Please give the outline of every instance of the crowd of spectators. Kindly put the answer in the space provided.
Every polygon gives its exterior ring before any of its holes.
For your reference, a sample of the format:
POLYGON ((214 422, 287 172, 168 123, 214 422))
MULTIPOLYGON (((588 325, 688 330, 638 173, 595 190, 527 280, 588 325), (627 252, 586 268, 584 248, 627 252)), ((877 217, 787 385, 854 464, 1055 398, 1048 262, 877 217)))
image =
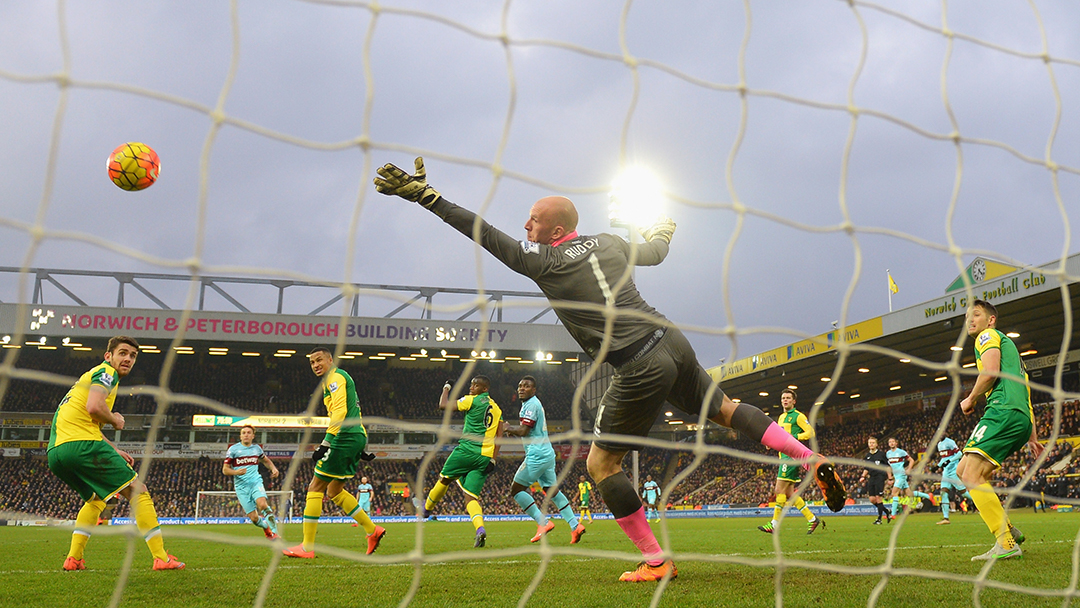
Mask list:
MULTIPOLYGON (((45 459, 37 457, 3 458, 0 462, 0 511, 60 519, 74 519, 83 502, 78 495, 49 471, 45 459)), ((194 517, 198 491, 232 491, 232 481, 221 472, 221 461, 204 458, 196 460, 158 459, 152 461, 145 482, 160 517, 194 517)), ((392 492, 394 482, 407 484, 413 490, 421 461, 390 461, 376 460, 362 464, 356 477, 345 486, 348 491, 355 493, 361 476, 367 476, 375 489, 371 507, 378 515, 411 515, 415 513, 412 498, 392 492)), ((517 513, 521 510, 509 492, 518 461, 501 458, 495 471, 488 477, 481 503, 486 513, 517 513)), ((292 487, 294 492, 293 515, 298 516, 302 511, 313 468, 311 461, 305 458, 299 463, 292 487)), ((242 517, 243 513, 237 502, 227 496, 223 499, 203 499, 200 509, 200 517, 242 517)), ((578 503, 577 484, 580 475, 586 475, 585 463, 578 459, 560 487, 577 508, 578 503)), ((438 514, 464 513, 465 495, 454 485, 434 512, 438 514)), ((433 459, 428 468, 423 486, 425 494, 434 485, 445 458, 444 454, 433 459)), ((283 474, 276 479, 264 474, 264 486, 267 491, 280 491, 290 462, 281 459, 276 463, 283 474)), ((126 500, 121 500, 113 516, 126 516, 129 508, 126 500)), ((604 510, 599 494, 593 493, 593 509, 598 512, 604 510)), ((328 503, 324 512, 328 515, 342 514, 328 503)), ((135 469, 139 470, 142 461, 136 460, 135 469)), ((542 499, 544 494, 537 492, 538 499, 542 499)))
MULTIPOLYGON (((678 445, 670 450, 651 448, 640 451, 639 476, 652 475, 666 490, 679 474, 679 483, 670 491, 669 504, 691 506, 715 504, 754 505, 772 501, 776 458, 763 447, 725 430, 709 434, 710 451, 696 466, 692 443, 678 445), (715 444, 756 457, 752 460, 736 455, 715 453, 715 444)), ((818 450, 831 456, 861 460, 866 451, 866 438, 875 434, 883 443, 893 436, 915 458, 925 451, 927 485, 936 473, 936 450, 927 450, 928 443, 940 424, 942 411, 932 408, 904 415, 858 420, 818 430, 818 450)), ((0 509, 62 519, 73 519, 82 503, 78 496, 51 474, 41 456, 0 459, 0 509)), ((198 490, 231 491, 231 486, 218 461, 204 457, 197 460, 159 459, 152 461, 146 481, 161 517, 192 517, 198 490)), ((376 489, 372 507, 380 515, 413 515, 413 499, 391 491, 395 482, 415 488, 421 460, 377 460, 363 464, 347 489, 354 491, 361 475, 367 475, 376 489)), ((1072 444, 1061 440, 1050 449, 1043 465, 1023 490, 1044 496, 1052 504, 1055 498, 1080 499, 1080 459, 1073 459, 1072 444)), ((502 458, 486 483, 482 503, 486 513, 517 513, 519 509, 509 491, 518 463, 514 458, 502 458)), ((1033 460, 1027 448, 1005 461, 994 482, 1004 493, 1018 485, 1033 460)), ((866 498, 866 486, 860 479, 865 467, 844 462, 838 468, 853 498, 866 498)), ((294 511, 299 513, 312 470, 310 460, 300 460, 292 487, 295 493, 294 511)), ((977 418, 953 415, 943 434, 963 443, 977 418)), ((584 462, 577 460, 560 487, 576 506, 578 478, 587 474, 584 462)), ((453 487, 434 513, 463 513, 465 500, 462 493, 453 487)), ((446 456, 443 452, 430 461, 422 485, 425 493, 434 484, 446 456)), ((220 500, 204 515, 242 515, 235 503, 220 500)), ((1038 405, 1037 421, 1041 426, 1053 417, 1053 406, 1038 405)), ((1063 419, 1076 417, 1080 402, 1065 402, 1063 419)), ((806 499, 821 500, 815 483, 803 490, 806 499)), ((267 490, 280 490, 283 479, 265 477, 267 490)), ((1020 495, 1014 504, 1019 507, 1034 506, 1035 498, 1020 495)), ((605 510, 599 494, 594 492, 593 509, 598 512, 605 510)), ((277 464, 284 474, 291 462, 284 459, 277 464)), ((123 500, 116 513, 123 516, 127 508, 123 500)))
MULTIPOLYGON (((900 446, 915 458, 929 450, 926 475, 941 474, 936 465, 936 446, 928 446, 944 415, 943 405, 904 415, 856 420, 835 426, 819 426, 817 430, 818 451, 829 456, 861 460, 868 450, 866 443, 869 436, 877 436, 882 449, 887 449, 887 437, 897 437, 900 446)), ((718 504, 758 505, 774 499, 776 465, 720 454, 709 454, 671 493, 673 504, 697 505, 718 504)), ((1080 470, 1080 462, 1071 463, 1059 473, 1049 468, 1071 456, 1071 444, 1059 440, 1026 490, 1046 492, 1049 497, 1073 498, 1080 493, 1080 485, 1064 475, 1080 470)), ((1005 462, 995 481, 999 488, 1015 487, 1033 459, 1025 448, 1005 462)), ((951 437, 961 446, 971 433, 979 417, 961 415, 957 409, 946 426, 943 437, 951 437)), ((861 479, 864 467, 844 463, 838 469, 852 497, 866 499, 866 483, 861 479)), ((1061 438, 1080 435, 1080 430, 1074 426, 1080 412, 1080 401, 1063 402, 1061 438)), ((1054 404, 1041 404, 1034 407, 1041 440, 1048 438, 1054 415, 1054 404)), ((766 450, 758 444, 741 439, 718 443, 743 452, 765 454, 766 450)), ((681 471, 694 461, 694 453, 687 451, 677 452, 677 470, 681 471)), ((821 500, 817 486, 811 482, 802 495, 811 500, 821 500)), ((1025 505, 1029 501, 1025 499, 1018 504, 1025 505)))

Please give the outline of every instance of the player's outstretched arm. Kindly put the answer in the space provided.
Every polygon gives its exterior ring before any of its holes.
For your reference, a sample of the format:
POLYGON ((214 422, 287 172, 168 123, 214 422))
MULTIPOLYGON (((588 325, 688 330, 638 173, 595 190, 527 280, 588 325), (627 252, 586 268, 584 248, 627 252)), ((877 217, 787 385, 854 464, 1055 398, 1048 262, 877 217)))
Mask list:
POLYGON ((660 217, 649 227, 639 229, 640 234, 646 242, 651 242, 659 240, 665 243, 670 244, 672 238, 676 228, 676 224, 671 218, 665 217, 660 217))
POLYGON ((669 251, 669 245, 676 227, 675 222, 666 217, 661 217, 651 226, 638 230, 645 241, 645 245, 640 245, 634 265, 641 266, 652 266, 660 264, 666 257, 669 251))
POLYGON ((431 209, 435 202, 441 195, 426 182, 426 171, 422 157, 417 157, 414 161, 415 174, 411 175, 394 165, 389 163, 375 170, 379 176, 373 180, 377 191, 382 194, 401 197, 406 200, 419 203, 426 208, 431 209))
POLYGON ((542 270, 543 262, 539 256, 526 254, 520 242, 482 220, 474 213, 448 201, 428 184, 422 157, 417 157, 414 162, 417 174, 411 175, 392 164, 387 164, 376 170, 380 177, 374 179, 376 190, 383 194, 400 197, 420 204, 434 213, 453 228, 479 244, 513 271, 533 278, 542 270))

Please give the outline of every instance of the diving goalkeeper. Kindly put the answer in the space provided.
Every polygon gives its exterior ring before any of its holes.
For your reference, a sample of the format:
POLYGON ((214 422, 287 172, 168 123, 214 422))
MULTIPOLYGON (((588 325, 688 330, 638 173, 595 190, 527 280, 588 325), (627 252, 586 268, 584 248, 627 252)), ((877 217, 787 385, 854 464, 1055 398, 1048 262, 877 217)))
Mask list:
POLYGON ((631 265, 658 266, 666 257, 676 224, 666 217, 641 232, 646 242, 635 246, 612 234, 583 235, 577 232, 578 213, 572 201, 562 196, 548 196, 534 203, 525 224, 526 239, 520 242, 479 219, 473 213, 446 200, 428 184, 422 158, 416 158, 413 176, 390 163, 379 168, 374 183, 378 192, 416 202, 471 239, 476 225, 476 241, 510 269, 532 279, 543 292, 566 329, 591 358, 605 360, 617 370, 599 405, 587 467, 616 521, 644 556, 637 569, 622 574, 620 581, 635 582, 675 578, 678 572, 671 560, 666 558, 648 524, 642 502, 629 478, 623 472, 621 463, 626 451, 635 448, 634 437, 646 437, 665 401, 694 416, 704 407, 710 420, 735 429, 772 448, 815 467, 815 477, 831 510, 840 511, 847 495, 833 465, 793 438, 758 408, 729 400, 697 361, 694 350, 681 331, 643 300, 630 277, 631 265), (618 313, 609 326, 604 308, 612 305, 618 313))

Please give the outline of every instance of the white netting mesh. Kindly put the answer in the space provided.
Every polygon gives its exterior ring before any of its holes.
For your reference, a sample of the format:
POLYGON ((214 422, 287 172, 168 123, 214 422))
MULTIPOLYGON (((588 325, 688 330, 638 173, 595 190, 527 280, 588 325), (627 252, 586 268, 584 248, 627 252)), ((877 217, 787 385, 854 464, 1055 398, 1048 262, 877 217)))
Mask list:
MULTIPOLYGON (((238 500, 235 492, 229 491, 208 491, 199 490, 197 494, 197 499, 194 514, 197 524, 201 518, 229 518, 246 517, 243 505, 238 500)), ((266 491, 268 506, 273 509, 275 513, 281 515, 283 523, 289 521, 296 515, 296 508, 294 492, 290 491, 266 491)))
MULTIPOLYGON (((154 5, 125 13, 69 3, 0 8, 0 94, 5 99, 3 248, 25 268, 80 256, 71 266, 123 270, 153 268, 191 272, 184 322, 194 305, 200 275, 228 273, 340 285, 346 303, 358 292, 351 281, 440 285, 449 267, 429 261, 433 251, 468 250, 459 237, 412 208, 374 199, 372 167, 424 155, 433 185, 510 233, 524 215, 522 201, 556 191, 603 210, 610 177, 619 166, 646 161, 663 174, 680 228, 665 273, 636 277, 646 297, 683 327, 727 346, 731 360, 769 345, 815 335, 818 324, 797 322, 808 309, 844 325, 880 311, 877 267, 890 258, 907 261, 907 286, 923 268, 939 267, 934 282, 963 269, 972 255, 985 255, 1031 269, 1047 260, 1061 261, 1046 277, 1061 285, 1080 279, 1065 272, 1075 207, 1075 103, 1077 14, 1063 6, 825 2, 780 8, 756 4, 577 3, 423 8, 360 2, 276 2, 272 7, 236 1, 212 8, 154 5), (163 181, 136 200, 110 190, 99 162, 117 144, 137 136, 163 153, 163 181), (761 282, 797 288, 796 305, 766 310, 761 282), (671 311, 678 299, 702 303, 684 314, 671 311), (701 244, 680 255, 679 239, 701 244)), ((784 556, 777 540, 777 605, 783 604, 782 571, 790 566, 882 577, 870 606, 893 574, 975 581, 976 597, 989 577, 893 569, 896 529, 883 568, 844 567, 784 556)), ((709 454, 724 454, 772 466, 772 457, 706 444, 699 433, 690 464, 666 486, 663 499, 709 454)), ((460 280, 482 287, 516 280, 477 248, 460 280)), ((239 415, 246 412, 150 386, 160 405, 146 443, 155 442, 170 404, 192 403, 239 415)), ((589 555, 589 550, 543 546, 490 551, 486 560, 537 552, 545 559, 520 604, 528 601, 554 555, 589 555)), ((67 385, 72 379, 17 368, 17 351, 9 350, 0 369, 0 396, 12 378, 67 385)), ((343 554, 356 561, 413 563, 416 574, 400 605, 411 603, 422 565, 446 557, 343 554)), ((836 373, 819 400, 834 390, 849 354, 859 350, 897 358, 903 351, 839 342, 836 373)), ((1054 440, 1065 398, 1062 357, 1045 389, 1054 399, 1054 440)), ((437 432, 445 444, 458 436, 448 428, 370 417, 369 422, 437 432)), ((1067 589, 1045 590, 995 584, 1022 595, 1073 595, 1075 582, 1067 589)), ((756 565, 746 557, 679 554, 675 558, 756 565)), ((951 362, 913 361, 929 370, 963 374, 956 356, 951 362)), ((1065 286, 1062 354, 1075 331, 1065 286)), ((263 604, 280 561, 277 555, 267 571, 255 603, 263 604)), ((605 211, 587 211, 582 228, 605 226, 605 211)), ((554 439, 587 442, 590 436, 576 427, 554 439)), ((159 386, 167 386, 176 354, 169 350, 159 386)), ((16 301, 29 303, 28 276, 21 277, 16 301)), ((283 485, 291 486, 301 461, 293 460, 283 485)), ((481 297, 453 309, 491 306, 481 297)), ((24 328, 31 308, 23 306, 15 327, 24 328)), ((321 409, 314 394, 307 411, 321 409)))

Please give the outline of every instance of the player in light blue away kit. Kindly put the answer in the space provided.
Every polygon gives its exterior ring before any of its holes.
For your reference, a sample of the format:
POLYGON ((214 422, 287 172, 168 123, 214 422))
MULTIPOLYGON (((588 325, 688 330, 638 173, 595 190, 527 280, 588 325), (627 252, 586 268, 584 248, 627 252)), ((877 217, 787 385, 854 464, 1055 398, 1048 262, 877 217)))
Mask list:
MULTIPOLYGON (((373 487, 366 476, 362 476, 361 482, 358 486, 356 496, 359 508, 363 510, 370 518, 371 512, 371 501, 373 494, 373 487)), ((360 525, 354 522, 351 527, 357 527, 360 525)))
POLYGON ((894 437, 889 437, 888 442, 890 449, 885 453, 891 468, 890 477, 894 482, 891 494, 892 517, 897 517, 901 504, 907 504, 911 496, 907 473, 914 464, 912 457, 905 451, 899 448, 898 440, 894 437), (903 501, 899 496, 902 491, 904 497, 903 501))
POLYGON ((661 494, 659 485, 653 480, 651 475, 648 475, 644 485, 643 498, 647 508, 646 516, 648 521, 652 521, 655 516, 655 522, 659 522, 660 520, 657 508, 657 503, 661 494))
POLYGON ((511 425, 504 431, 507 436, 521 437, 525 448, 525 458, 514 477, 510 492, 523 511, 535 520, 538 526, 536 535, 530 541, 535 543, 556 527, 540 509, 528 488, 536 481, 547 493, 563 518, 571 529, 571 544, 576 544, 586 530, 572 510, 570 502, 556 486, 555 453, 548 438, 545 410, 536 395, 536 379, 531 376, 524 376, 519 383, 517 391, 522 403, 517 426, 511 425))
POLYGON ((240 432, 240 443, 229 446, 222 470, 225 475, 234 477, 234 487, 237 498, 245 512, 253 524, 263 529, 265 536, 270 539, 278 539, 276 520, 272 509, 268 504, 262 478, 257 468, 260 462, 270 469, 272 477, 277 478, 280 472, 258 444, 254 444, 255 430, 252 425, 244 425, 240 432))
POLYGON ((960 480, 957 471, 957 466, 963 455, 960 448, 953 439, 947 437, 938 442, 937 449, 939 457, 938 466, 942 468, 942 480, 940 490, 940 497, 943 519, 936 524, 941 525, 951 524, 949 517, 951 497, 950 492, 958 498, 962 496, 970 498, 965 486, 960 480))
POLYGON ((362 476, 357 492, 357 498, 359 506, 370 516, 371 512, 371 502, 373 494, 373 487, 366 476, 362 476))

